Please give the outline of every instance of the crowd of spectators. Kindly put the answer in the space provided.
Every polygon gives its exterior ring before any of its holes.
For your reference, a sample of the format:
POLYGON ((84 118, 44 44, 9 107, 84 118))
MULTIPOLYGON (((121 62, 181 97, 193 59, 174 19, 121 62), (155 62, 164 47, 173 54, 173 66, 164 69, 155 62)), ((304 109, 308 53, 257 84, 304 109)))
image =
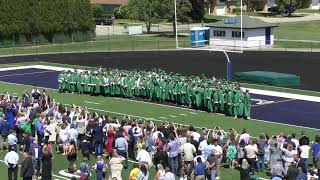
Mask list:
POLYGON ((90 112, 87 108, 74 105, 68 106, 57 103, 44 91, 34 88, 30 94, 26 90, 21 97, 13 97, 7 93, 0 97, 0 148, 9 150, 4 159, 8 169, 8 179, 17 179, 19 156, 18 152, 23 153, 24 159, 21 165, 21 176, 25 179, 31 179, 36 176, 41 176, 41 179, 52 179, 52 167, 53 151, 57 151, 58 156, 66 156, 68 163, 67 169, 68 173, 80 176, 80 179, 116 179, 145 180, 149 179, 164 180, 179 179, 183 180, 192 179, 199 180, 210 179, 225 179, 221 173, 221 167, 240 169, 240 177, 233 178, 244 180, 258 179, 257 172, 269 172, 272 180, 286 179, 291 180, 306 179, 308 171, 319 172, 320 166, 320 137, 316 136, 313 145, 303 132, 298 140, 295 134, 287 135, 282 133, 271 136, 263 133, 257 138, 252 137, 245 128, 240 135, 233 128, 227 132, 218 127, 211 129, 203 128, 198 130, 192 126, 185 126, 168 122, 162 122, 157 124, 151 120, 135 119, 126 116, 121 119, 107 115, 90 112), (129 177, 122 177, 123 168, 131 171, 129 177), (151 177, 150 168, 155 168, 156 172, 155 177, 151 177), (92 157, 97 163, 91 164, 92 157), (79 167, 76 166, 77 162, 81 162, 79 167), (93 171, 95 171, 95 177, 92 177, 93 171))

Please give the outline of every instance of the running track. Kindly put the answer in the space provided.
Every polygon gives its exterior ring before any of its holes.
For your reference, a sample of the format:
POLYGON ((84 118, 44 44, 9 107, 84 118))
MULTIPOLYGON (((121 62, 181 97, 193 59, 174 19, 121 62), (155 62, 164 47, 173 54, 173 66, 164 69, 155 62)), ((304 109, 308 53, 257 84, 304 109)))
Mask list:
MULTIPOLYGON (((292 99, 270 96, 251 94, 252 100, 252 113, 251 118, 273 122, 277 123, 281 123, 300 126, 312 128, 320 129, 319 116, 320 118, 320 103, 301 100, 292 99)), ((57 89, 58 88, 57 77, 59 73, 58 71, 39 69, 34 68, 25 69, 4 71, 0 71, 0 81, 27 85, 31 85, 41 87, 57 89)))

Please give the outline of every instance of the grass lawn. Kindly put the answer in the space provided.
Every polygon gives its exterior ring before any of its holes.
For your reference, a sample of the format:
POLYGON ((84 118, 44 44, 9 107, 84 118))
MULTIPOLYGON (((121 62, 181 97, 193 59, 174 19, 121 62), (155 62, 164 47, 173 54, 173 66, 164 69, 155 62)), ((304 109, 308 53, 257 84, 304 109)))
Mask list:
MULTIPOLYGON (((79 106, 85 106, 92 112, 97 112, 100 114, 107 114, 121 118, 125 115, 129 115, 133 118, 146 119, 150 118, 157 122, 161 121, 161 117, 165 117, 167 121, 179 124, 190 125, 201 127, 214 128, 215 126, 219 126, 226 130, 233 127, 239 133, 245 126, 252 136, 258 136, 260 132, 265 132, 270 135, 277 134, 280 132, 287 133, 295 132, 300 135, 300 131, 305 131, 307 135, 313 139, 314 136, 319 133, 319 131, 284 125, 280 125, 252 120, 233 119, 225 116, 201 111, 196 111, 188 109, 176 108, 154 104, 146 103, 117 98, 83 95, 64 93, 58 93, 56 90, 48 89, 48 92, 52 99, 67 105, 75 104, 79 106), (89 103, 94 102, 98 104, 89 103)), ((26 89, 30 91, 32 87, 25 85, 19 85, 0 82, 1 92, 7 91, 19 95, 26 89)), ((53 174, 61 176, 58 172, 67 168, 66 156, 56 155, 53 164, 53 174)), ((223 168, 222 167, 221 174, 222 179, 229 180, 239 179, 239 171, 223 168)), ((6 67, 26 65, 36 64, 69 67, 77 67, 75 66, 58 64, 54 63, 35 62, 29 63, 6 64, 1 67, 6 67)), ((0 163, 0 173, 7 174, 7 170, 3 163, 0 163)), ((123 170, 123 179, 128 179, 129 170, 123 170)), ((150 168, 150 180, 154 177, 155 172, 153 168, 150 168)), ((268 178, 266 172, 257 174, 260 177, 268 178)), ((0 152, 0 159, 3 159, 5 152, 0 152)), ((79 156, 78 166, 81 160, 81 156, 79 156)), ((54 179, 64 179, 60 177, 54 177, 54 179)), ((243 84, 246 86, 254 86, 256 85, 243 84)), ((90 163, 94 164, 94 157, 90 163)), ((270 88, 268 87, 260 87, 263 88, 270 88)))
POLYGON ((296 9, 295 13, 320 13, 320 10, 310 9, 296 9))
MULTIPOLYGON (((119 36, 105 36, 97 37, 97 41, 79 42, 64 44, 53 44, 37 46, 22 47, 8 48, 0 48, 0 55, 32 54, 45 53, 50 53, 73 52, 96 51, 108 51, 131 50, 149 50, 166 49, 170 49, 175 48, 175 38, 172 36, 164 34, 158 35, 151 35, 131 36, 127 35, 119 36)), ((189 45, 188 37, 184 36, 179 38, 179 43, 180 47, 185 47, 189 45)))
MULTIPOLYGON (((294 22, 280 23, 276 29, 275 27, 274 34, 276 39, 281 39, 300 40, 305 40, 320 41, 319 31, 320 27, 320 22, 319 20, 317 21, 312 21, 298 22, 294 22)), ((289 44, 285 44, 288 45, 289 47, 289 44)))

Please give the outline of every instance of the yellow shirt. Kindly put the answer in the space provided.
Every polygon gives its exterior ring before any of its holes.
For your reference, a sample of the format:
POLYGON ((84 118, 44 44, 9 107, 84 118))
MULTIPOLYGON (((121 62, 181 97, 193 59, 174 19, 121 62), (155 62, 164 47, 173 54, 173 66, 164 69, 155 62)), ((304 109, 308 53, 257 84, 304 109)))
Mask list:
POLYGON ((140 171, 139 168, 135 168, 131 170, 130 175, 130 179, 135 180, 136 180, 139 172, 140 171))

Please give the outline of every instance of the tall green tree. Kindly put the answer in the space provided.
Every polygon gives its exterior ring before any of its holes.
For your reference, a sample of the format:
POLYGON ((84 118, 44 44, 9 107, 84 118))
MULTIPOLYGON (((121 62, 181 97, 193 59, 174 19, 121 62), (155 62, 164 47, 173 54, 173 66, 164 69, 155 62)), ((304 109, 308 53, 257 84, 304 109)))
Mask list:
POLYGON ((127 7, 128 9, 129 18, 130 18, 142 21, 146 24, 147 32, 148 33, 152 32, 151 31, 151 25, 157 23, 159 23, 161 19, 161 11, 160 6, 161 8, 161 0, 129 0, 127 7))
POLYGON ((24 35, 28 38, 32 35, 36 35, 41 34, 45 35, 48 39, 52 39, 53 34, 57 32, 60 33, 68 33, 76 31, 86 31, 94 29, 94 21, 90 3, 90 0, 13 0, 0 0, 0 33, 1 39, 5 38, 10 39, 14 34, 24 35))
MULTIPOLYGON (((183 23, 189 23, 192 21, 191 17, 192 5, 189 0, 176 0, 177 6, 177 21, 183 23)), ((163 17, 167 19, 171 22, 173 23, 173 31, 174 35, 176 31, 175 17, 174 4, 174 0, 163 0, 162 6, 161 9, 162 9, 163 17)))
POLYGON ((91 7, 93 16, 96 18, 102 18, 103 16, 103 9, 102 5, 98 4, 92 4, 91 7))
POLYGON ((192 17, 191 17, 193 21, 199 22, 203 20, 205 12, 205 4, 204 0, 190 0, 191 4, 192 4, 192 8, 191 13, 192 17))

